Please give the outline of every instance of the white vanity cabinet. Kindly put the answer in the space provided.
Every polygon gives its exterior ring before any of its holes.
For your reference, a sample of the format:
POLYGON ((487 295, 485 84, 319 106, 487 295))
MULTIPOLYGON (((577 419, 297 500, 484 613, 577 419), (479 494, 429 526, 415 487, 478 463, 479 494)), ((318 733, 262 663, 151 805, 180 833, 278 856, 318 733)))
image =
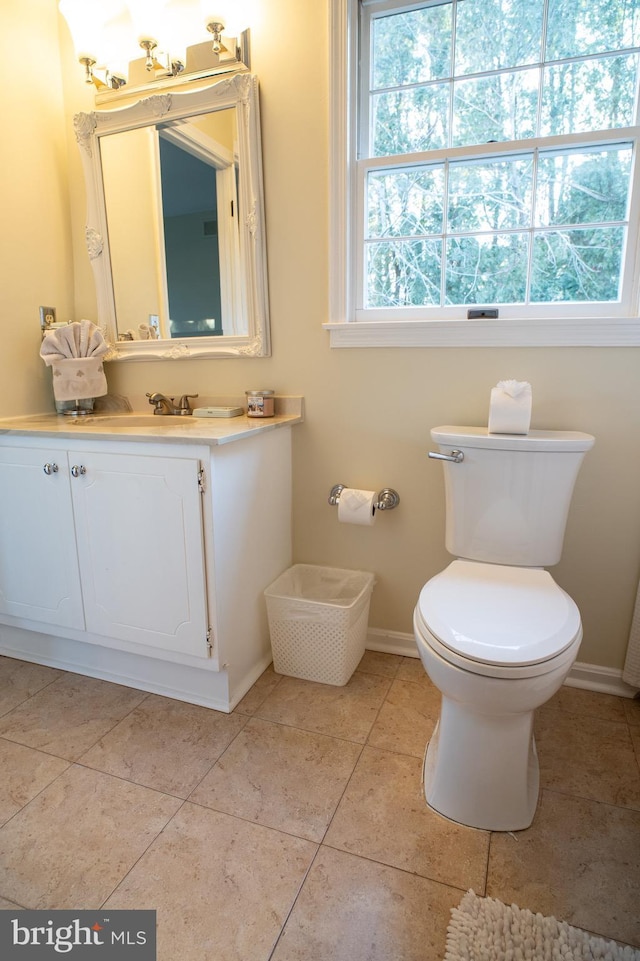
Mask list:
POLYGON ((204 443, 199 434, 191 441, 89 436, 86 428, 78 438, 22 432, 0 433, 0 653, 96 676, 229 712, 272 660, 263 591, 291 562, 291 429, 287 423, 280 429, 245 433, 239 440, 204 443))
POLYGON ((204 657, 209 654, 201 495, 199 484, 201 465, 198 459, 84 450, 74 446, 68 450, 44 448, 0 448, 0 611, 35 621, 81 629, 107 637, 204 657))
POLYGON ((187 457, 167 457, 77 450, 66 454, 70 461, 71 490, 86 629, 100 635, 202 657, 208 656, 208 631, 201 494, 199 488, 200 460, 187 457))
POLYGON ((0 613, 54 625, 84 629, 84 620, 67 460, 64 452, 44 446, 42 448, 0 447, 0 613))

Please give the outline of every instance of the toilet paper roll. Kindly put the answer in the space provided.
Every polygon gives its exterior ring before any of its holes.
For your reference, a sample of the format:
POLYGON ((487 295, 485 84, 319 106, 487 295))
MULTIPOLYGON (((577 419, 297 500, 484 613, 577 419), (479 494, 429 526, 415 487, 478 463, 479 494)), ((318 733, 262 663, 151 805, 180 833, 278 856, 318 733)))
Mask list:
POLYGON ((373 491, 344 488, 340 494, 338 502, 338 518, 340 522, 368 526, 374 525, 375 520, 375 506, 377 502, 377 494, 373 491))

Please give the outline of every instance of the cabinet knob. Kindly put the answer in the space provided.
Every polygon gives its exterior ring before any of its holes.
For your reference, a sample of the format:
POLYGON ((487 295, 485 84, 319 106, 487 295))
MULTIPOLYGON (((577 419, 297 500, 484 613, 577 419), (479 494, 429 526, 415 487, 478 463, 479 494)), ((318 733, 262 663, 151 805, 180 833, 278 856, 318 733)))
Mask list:
POLYGON ((71 473, 73 477, 78 477, 82 475, 86 474, 87 470, 84 465, 73 465, 71 468, 71 473))
POLYGON ((55 463, 46 463, 43 468, 44 474, 51 475, 59 471, 58 465, 55 463))

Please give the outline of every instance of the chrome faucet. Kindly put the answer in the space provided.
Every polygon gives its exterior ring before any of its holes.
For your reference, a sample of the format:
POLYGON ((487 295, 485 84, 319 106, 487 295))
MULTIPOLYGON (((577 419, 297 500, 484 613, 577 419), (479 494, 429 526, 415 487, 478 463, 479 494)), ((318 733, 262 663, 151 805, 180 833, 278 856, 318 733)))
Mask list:
POLYGON ((199 394, 191 395, 183 395, 176 405, 173 397, 169 398, 158 392, 146 394, 150 402, 154 407, 154 414, 159 415, 192 415, 193 412, 189 402, 190 398, 197 398, 199 394))

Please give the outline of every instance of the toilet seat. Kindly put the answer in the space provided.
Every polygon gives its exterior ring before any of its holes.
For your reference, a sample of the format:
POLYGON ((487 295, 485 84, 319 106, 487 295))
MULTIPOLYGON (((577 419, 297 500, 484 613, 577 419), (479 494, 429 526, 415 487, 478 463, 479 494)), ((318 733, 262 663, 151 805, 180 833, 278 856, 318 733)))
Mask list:
POLYGON ((555 582, 547 571, 539 568, 520 568, 456 559, 442 572, 430 580, 422 589, 415 612, 415 626, 422 638, 444 659, 469 671, 494 677, 533 677, 553 670, 561 656, 581 635, 581 623, 578 609, 574 602, 555 582))

